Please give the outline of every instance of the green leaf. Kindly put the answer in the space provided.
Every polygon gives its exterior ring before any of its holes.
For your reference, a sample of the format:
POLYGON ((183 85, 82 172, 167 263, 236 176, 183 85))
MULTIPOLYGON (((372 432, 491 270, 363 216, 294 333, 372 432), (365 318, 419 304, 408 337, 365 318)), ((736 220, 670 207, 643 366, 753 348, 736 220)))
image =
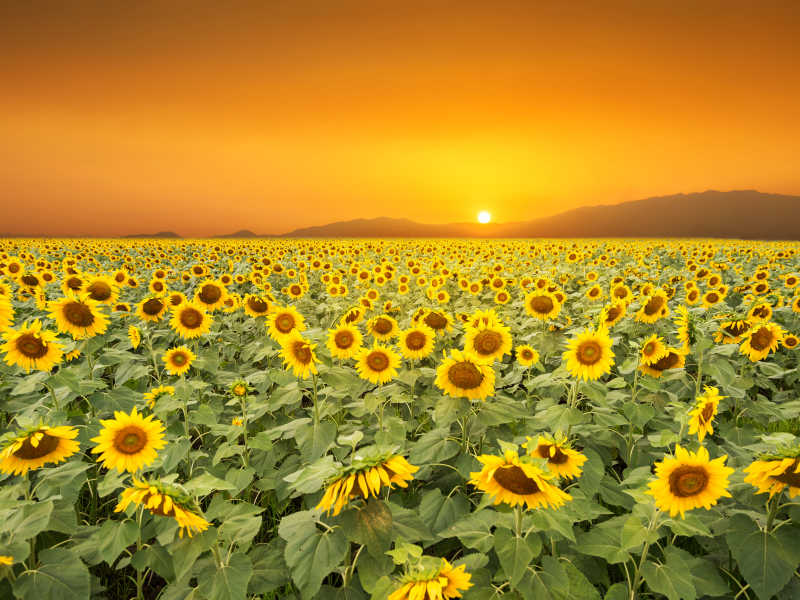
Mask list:
POLYGON ((285 477, 284 481, 288 482, 295 491, 301 494, 307 494, 316 492, 322 487, 326 480, 337 472, 339 467, 334 462, 334 458, 330 455, 326 455, 320 459, 301 469, 285 477))
POLYGON ((415 511, 404 508, 389 501, 389 506, 392 514, 393 524, 393 539, 401 538, 406 541, 412 542, 423 541, 430 541, 434 539, 427 526, 417 515, 415 511))
POLYGON ((651 590, 663 594, 670 600, 694 600, 697 596, 690 567, 683 559, 679 553, 673 551, 674 547, 667 547, 664 551, 665 562, 661 563, 646 561, 642 568, 642 574, 645 581, 651 590))
POLYGON ((132 520, 116 521, 109 519, 103 523, 98 531, 94 533, 92 537, 96 539, 98 544, 98 553, 101 558, 111 566, 119 555, 129 546, 136 542, 138 535, 138 528, 136 522, 132 520))
POLYGON ((731 520, 726 539, 728 546, 746 581, 761 600, 768 600, 787 584, 800 563, 800 527, 795 525, 786 525, 775 531, 768 533, 764 531, 746 515, 737 514, 731 520))
POLYGON ((623 547, 621 536, 621 530, 627 517, 617 517, 603 522, 592 527, 589 531, 580 533, 577 538, 576 550, 581 553, 600 557, 612 564, 624 562, 631 558, 627 548, 623 547))
MULTIPOLYGON (((251 560, 246 554, 240 552, 232 555, 227 564, 217 569, 210 584, 210 589, 206 592, 210 600, 246 600, 248 584, 253 572, 251 560)), ((202 589, 208 589, 205 585, 202 589)))
POLYGON ((491 510, 483 510, 474 513, 456 522, 448 528, 440 533, 441 537, 445 538, 450 537, 458 537, 461 542, 467 547, 476 549, 481 552, 487 552, 493 547, 494 537, 491 528, 496 524, 497 514, 491 510))
POLYGON ((442 428, 429 431, 420 437, 411 447, 409 460, 412 464, 419 465, 424 465, 430 463, 442 462, 458 454, 459 450, 459 445, 454 441, 446 439, 449 435, 449 428, 442 428))
POLYGON ((284 558, 284 541, 276 536, 267 544, 262 544, 254 546, 249 553, 253 567, 253 571, 248 588, 248 593, 258 595, 266 594, 288 583, 289 579, 284 558))
POLYGON ((23 503, 16 509, 0 511, 0 531, 7 533, 12 540, 27 540, 34 537, 47 528, 54 506, 53 501, 23 503))
POLYGON ((366 547, 370 555, 377 558, 382 557, 391 544, 391 537, 393 520, 390 508, 382 501, 376 498, 372 498, 361 508, 353 508, 342 514, 342 525, 347 535, 348 539, 366 547))
POLYGON ((39 555, 40 566, 35 570, 23 572, 13 584, 14 595, 21 600, 88 600, 90 596, 90 576, 87 568, 77 555, 71 550, 64 548, 50 548, 41 551, 39 555))
POLYGON ((569 597, 573 600, 600 600, 600 594, 585 575, 571 562, 565 561, 562 565, 567 575, 569 582, 569 597))
POLYGON ((206 472, 199 476, 193 478, 184 485, 189 493, 199 496, 204 496, 216 490, 236 490, 235 485, 225 480, 214 476, 206 472))
POLYGON ((541 540, 534 534, 527 539, 518 536, 506 529, 498 529, 495 534, 494 549, 511 586, 516 587, 526 572, 528 566, 532 560, 541 550, 541 540))
POLYGON ((439 489, 434 488, 423 495, 419 506, 419 517, 425 522, 434 534, 438 533, 449 527, 461 517, 469 512, 469 502, 461 495, 444 496, 439 489))

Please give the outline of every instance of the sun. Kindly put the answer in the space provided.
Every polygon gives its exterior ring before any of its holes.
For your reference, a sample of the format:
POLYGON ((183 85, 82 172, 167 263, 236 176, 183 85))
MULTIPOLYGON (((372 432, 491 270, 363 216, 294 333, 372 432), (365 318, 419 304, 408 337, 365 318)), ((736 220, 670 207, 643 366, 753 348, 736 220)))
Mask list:
POLYGON ((489 223, 491 219, 491 214, 487 211, 480 211, 477 216, 478 222, 483 223, 481 224, 489 223))

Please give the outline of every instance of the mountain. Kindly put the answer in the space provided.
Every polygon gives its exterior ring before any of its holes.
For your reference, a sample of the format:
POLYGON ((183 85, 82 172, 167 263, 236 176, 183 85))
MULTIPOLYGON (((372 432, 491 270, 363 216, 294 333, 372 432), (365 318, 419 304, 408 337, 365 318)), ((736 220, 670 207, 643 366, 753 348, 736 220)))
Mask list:
POLYGON ((177 239, 183 237, 172 231, 164 231, 153 234, 133 234, 122 236, 120 237, 125 238, 172 238, 177 239))
POLYGON ((710 191, 654 197, 612 205, 588 206, 570 210, 548 217, 518 222, 481 225, 477 223, 424 224, 406 219, 381 218, 344 221, 294 230, 281 236, 285 238, 390 237, 483 237, 487 238, 544 237, 706 237, 752 239, 800 239, 800 196, 762 193, 754 190, 710 191))

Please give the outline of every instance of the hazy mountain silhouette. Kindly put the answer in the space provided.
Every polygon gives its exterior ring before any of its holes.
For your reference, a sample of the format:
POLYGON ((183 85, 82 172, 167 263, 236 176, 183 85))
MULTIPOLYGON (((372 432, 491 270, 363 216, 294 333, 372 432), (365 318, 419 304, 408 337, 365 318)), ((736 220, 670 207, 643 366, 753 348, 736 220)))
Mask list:
POLYGON ((705 192, 654 197, 612 205, 587 206, 567 211, 553 216, 520 222, 480 224, 476 223, 424 224, 407 219, 378 218, 343 221, 320 226, 297 229, 281 236, 295 238, 336 237, 556 237, 704 237, 754 239, 800 239, 800 196, 762 193, 754 190, 720 191, 709 190, 705 192))
POLYGON ((179 238, 183 237, 172 231, 163 231, 152 234, 133 234, 122 236, 120 237, 127 238, 179 238))

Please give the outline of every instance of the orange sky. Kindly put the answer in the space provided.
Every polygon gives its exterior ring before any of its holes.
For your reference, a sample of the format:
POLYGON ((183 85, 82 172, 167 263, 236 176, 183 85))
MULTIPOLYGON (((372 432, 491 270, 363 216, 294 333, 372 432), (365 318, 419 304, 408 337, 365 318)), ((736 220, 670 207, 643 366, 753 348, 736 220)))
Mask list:
POLYGON ((754 188, 764 191, 800 194, 800 1, 706 1, 552 2, 344 1, 260 0, 252 2, 188 1, 33 1, 0 3, 0 234, 105 235, 172 230, 184 235, 212 235, 246 228, 261 233, 280 233, 299 227, 359 217, 394 216, 428 222, 473 221, 479 209, 490 210, 495 221, 527 220, 581 205, 607 203, 678 192, 754 188))

